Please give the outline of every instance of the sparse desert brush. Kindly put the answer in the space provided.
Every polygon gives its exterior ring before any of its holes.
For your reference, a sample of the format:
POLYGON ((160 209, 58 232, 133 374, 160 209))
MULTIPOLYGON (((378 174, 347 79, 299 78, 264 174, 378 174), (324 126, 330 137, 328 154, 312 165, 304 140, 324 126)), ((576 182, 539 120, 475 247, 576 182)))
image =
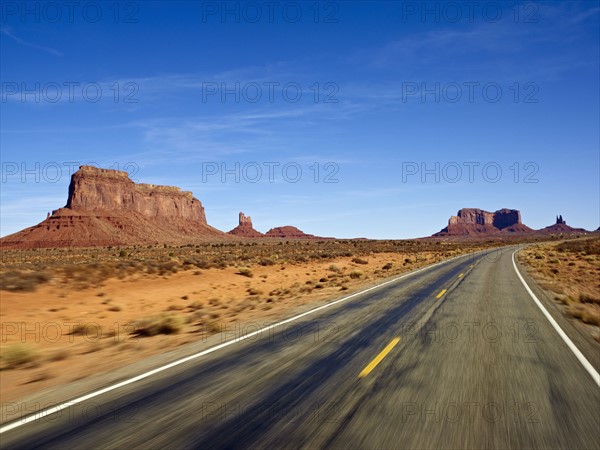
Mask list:
POLYGON ((593 305, 572 304, 568 308, 567 312, 573 317, 578 319, 585 323, 593 325, 600 326, 600 308, 596 307, 593 305))
POLYGON ((87 323, 78 323, 71 328, 70 334, 75 335, 84 336, 92 338, 100 337, 102 334, 102 329, 100 325, 96 323, 89 322, 87 323))
POLYGON ((337 265, 333 264, 329 266, 328 270, 335 273, 340 273, 341 271, 341 270, 337 265))
POLYGON ((582 303, 588 303, 593 304, 600 305, 600 298, 598 295, 594 295, 587 293, 581 293, 579 296, 579 301, 582 303))
POLYGON ((40 284, 47 283, 52 279, 52 275, 49 273, 44 271, 34 272, 12 271, 0 273, 0 290, 4 290, 12 292, 32 292, 36 290, 40 284))
POLYGON ((166 309, 166 311, 174 311, 183 310, 185 307, 182 305, 169 305, 166 309))
POLYGON ((203 304, 202 303, 198 301, 194 301, 189 305, 188 306, 192 311, 196 311, 201 309, 203 308, 203 304))
POLYGON ((180 332, 184 325, 184 320, 179 316, 164 314, 159 315, 146 318, 133 322, 134 330, 132 334, 145 337, 154 336, 161 334, 176 334, 180 332))
POLYGON ((349 272, 349 277, 352 279, 358 279, 362 277, 363 276, 363 272, 356 270, 349 272))
POLYGON ((368 264, 368 261, 364 259, 357 257, 356 257, 352 259, 352 263, 364 265, 368 264))
POLYGON ((221 325, 219 322, 215 321, 209 321, 207 322, 202 324, 202 326, 201 331, 205 332, 207 334, 212 335, 220 332, 221 330, 221 325))
POLYGON ((275 264, 275 262, 270 258, 262 258, 259 262, 260 265, 263 266, 271 266, 275 264))
POLYGON ((4 367, 7 369, 12 369, 32 363, 39 357, 37 350, 31 344, 25 343, 15 343, 4 348, 1 352, 0 358, 4 367))
POLYGON ((66 349, 59 349, 59 350, 55 352, 51 355, 48 357, 48 361, 53 362, 64 360, 68 358, 70 354, 66 349))
POLYGON ((237 274, 247 277, 251 278, 254 276, 251 269, 247 267, 239 267, 238 270, 237 274))
POLYGON ((123 310, 122 306, 116 304, 112 304, 108 309, 108 311, 115 312, 119 312, 123 310))
POLYGON ((382 268, 382 270, 389 270, 393 267, 393 263, 389 262, 385 264, 382 268))
POLYGON ((259 289, 253 288, 251 288, 247 290, 248 294, 252 296, 255 296, 263 294, 263 291, 259 289))

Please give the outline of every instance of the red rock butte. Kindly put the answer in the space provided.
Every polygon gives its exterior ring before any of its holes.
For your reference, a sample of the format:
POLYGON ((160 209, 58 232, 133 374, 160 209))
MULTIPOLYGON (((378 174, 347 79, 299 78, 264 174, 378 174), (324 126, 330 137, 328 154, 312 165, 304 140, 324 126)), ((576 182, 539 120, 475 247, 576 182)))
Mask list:
POLYGON ((192 194, 176 187, 134 183, 125 172, 82 165, 72 176, 66 206, 55 211, 41 223, 0 239, 0 246, 7 248, 77 247, 188 242, 196 240, 221 239, 228 236, 207 224, 203 205, 192 194))
POLYGON ((269 230, 265 235, 267 237, 283 239, 326 239, 324 238, 305 233, 294 226, 283 226, 281 227, 276 227, 269 230))
POLYGON ((468 236, 487 235, 501 233, 526 233, 534 231, 522 223, 520 211, 512 209, 502 209, 495 212, 490 212, 475 208, 464 208, 459 210, 456 216, 451 216, 448 222, 448 226, 433 236, 468 236))

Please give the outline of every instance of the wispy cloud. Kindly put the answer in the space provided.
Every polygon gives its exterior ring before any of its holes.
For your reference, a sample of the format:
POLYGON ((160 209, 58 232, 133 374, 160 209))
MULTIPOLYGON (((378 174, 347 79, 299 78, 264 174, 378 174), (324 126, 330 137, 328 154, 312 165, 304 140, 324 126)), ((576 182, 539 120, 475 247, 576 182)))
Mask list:
POLYGON ((38 45, 24 40, 14 34, 12 28, 3 25, 0 29, 0 33, 10 38, 18 44, 46 52, 55 56, 63 56, 63 53, 53 48, 38 45))

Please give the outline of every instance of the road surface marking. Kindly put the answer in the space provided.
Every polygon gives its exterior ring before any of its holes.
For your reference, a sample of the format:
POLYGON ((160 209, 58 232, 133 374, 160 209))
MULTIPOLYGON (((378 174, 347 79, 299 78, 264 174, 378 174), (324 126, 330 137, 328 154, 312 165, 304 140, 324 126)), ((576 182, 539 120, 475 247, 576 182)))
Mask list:
POLYGON ((363 378, 367 376, 389 353, 398 343, 401 339, 397 336, 361 371, 358 377, 363 378))
POLYGON ((462 273, 458 275, 458 278, 462 278, 464 274, 462 273))
POLYGON ((442 297, 446 292, 448 290, 444 289, 441 291, 440 291, 436 297, 436 299, 438 299, 442 297))
POLYGON ((217 351, 260 334, 266 331, 272 330, 281 326, 312 314, 384 286, 440 265, 446 264, 454 260, 468 256, 473 256, 468 252, 467 254, 458 256, 426 266, 411 272, 392 279, 342 298, 320 306, 282 321, 254 331, 188 356, 174 361, 170 363, 90 393, 20 418, 0 427, 0 434, 41 419, 50 415, 109 392, 137 382, 169 369, 217 351))
POLYGON ((600 375, 571 340, 564 332, 555 320, 543 305, 527 284, 518 269, 515 260, 515 255, 518 250, 515 250, 512 255, 512 260, 514 269, 526 290, 555 330, 567 345, 582 365, 592 377, 598 386, 600 387, 600 375))

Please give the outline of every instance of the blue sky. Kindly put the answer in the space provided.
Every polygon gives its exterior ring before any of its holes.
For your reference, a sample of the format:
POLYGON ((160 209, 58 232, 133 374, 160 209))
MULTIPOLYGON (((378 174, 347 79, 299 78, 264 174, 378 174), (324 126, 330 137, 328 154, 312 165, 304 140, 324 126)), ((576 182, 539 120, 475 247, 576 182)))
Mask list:
POLYGON ((180 186, 202 200, 210 224, 225 231, 237 226, 237 212, 248 213, 259 231, 290 224, 312 234, 341 237, 408 238, 430 235, 445 226, 448 218, 463 206, 494 210, 505 207, 520 209, 524 223, 536 229, 550 224, 559 213, 573 226, 595 229, 600 225, 599 79, 600 5, 597 1, 532 3, 480 2, 471 10, 468 2, 276 2, 157 2, 81 2, 70 8, 61 2, 2 2, 0 27, 1 131, 1 236, 44 220, 47 212, 65 204, 71 166, 89 163, 128 170, 136 181, 180 186))

